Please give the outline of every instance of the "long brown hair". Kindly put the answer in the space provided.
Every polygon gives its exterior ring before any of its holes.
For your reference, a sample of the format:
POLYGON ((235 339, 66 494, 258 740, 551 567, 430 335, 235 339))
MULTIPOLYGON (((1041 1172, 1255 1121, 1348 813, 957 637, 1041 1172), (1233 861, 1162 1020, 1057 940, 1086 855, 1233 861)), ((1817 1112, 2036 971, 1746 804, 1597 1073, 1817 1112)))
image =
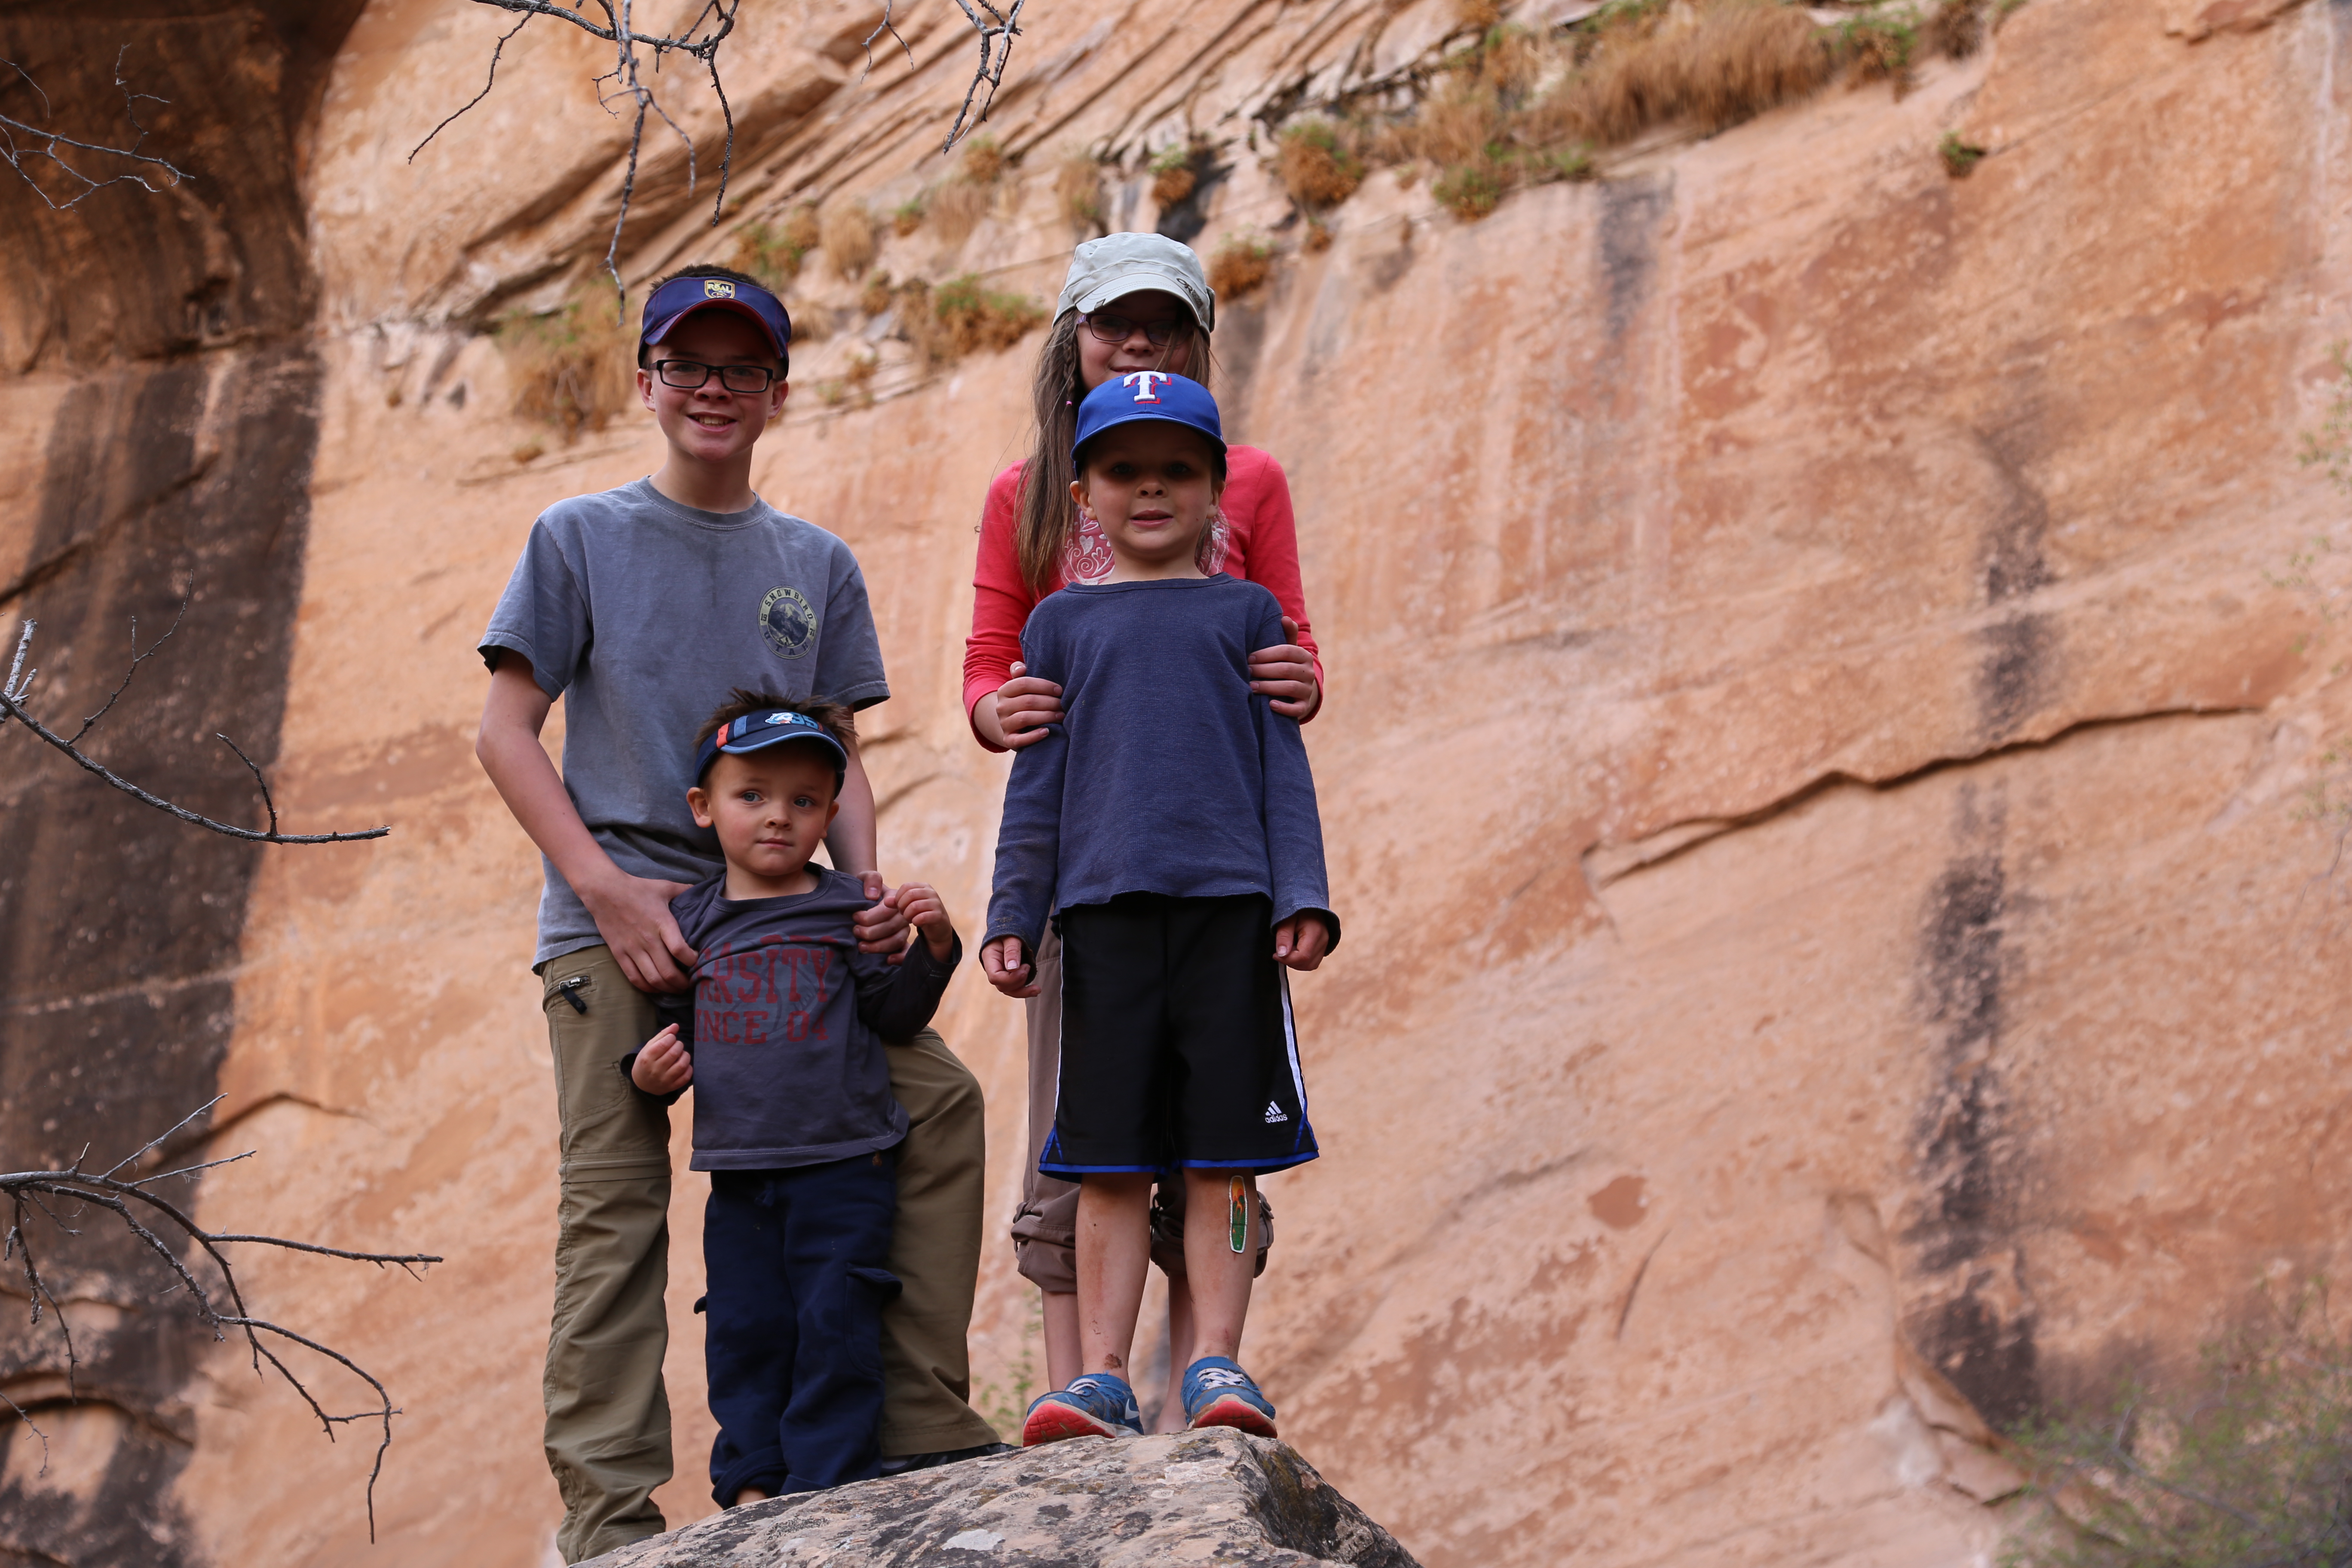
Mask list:
MULTIPOLYGON (((1081 382, 1078 335, 1082 329, 1080 313, 1071 310, 1057 319, 1041 350, 1032 384, 1037 442, 1024 467, 1015 503, 1014 542, 1017 567, 1033 593, 1043 595, 1064 559, 1076 520, 1068 491, 1075 477, 1071 456, 1078 403, 1087 393, 1081 382)), ((1190 342, 1187 376, 1213 391, 1213 359, 1209 336, 1188 314, 1163 353, 1162 364, 1168 363, 1180 342, 1190 342)))

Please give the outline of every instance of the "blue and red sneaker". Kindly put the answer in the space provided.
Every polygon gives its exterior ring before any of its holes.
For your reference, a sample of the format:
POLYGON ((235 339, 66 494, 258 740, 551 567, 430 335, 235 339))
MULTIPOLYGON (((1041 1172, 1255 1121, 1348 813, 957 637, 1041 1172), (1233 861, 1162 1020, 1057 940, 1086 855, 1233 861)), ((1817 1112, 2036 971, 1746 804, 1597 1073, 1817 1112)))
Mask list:
POLYGON ((1064 1389, 1041 1395, 1029 1408, 1021 1437, 1024 1447, 1068 1438, 1087 1436, 1141 1436, 1139 1410, 1129 1384, 1112 1373, 1094 1373, 1076 1377, 1064 1389))
POLYGON ((1226 1426, 1259 1437, 1276 1437, 1276 1411, 1246 1373, 1234 1362, 1225 1357, 1206 1357, 1193 1363, 1186 1372, 1182 1386, 1182 1399, 1191 1429, 1226 1426))

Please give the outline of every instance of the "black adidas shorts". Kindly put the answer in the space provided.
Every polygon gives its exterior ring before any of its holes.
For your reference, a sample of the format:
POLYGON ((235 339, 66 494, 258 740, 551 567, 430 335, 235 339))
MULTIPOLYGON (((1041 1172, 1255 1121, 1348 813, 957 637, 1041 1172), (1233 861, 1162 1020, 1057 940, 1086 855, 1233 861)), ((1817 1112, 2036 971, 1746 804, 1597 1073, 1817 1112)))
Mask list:
POLYGON ((1318 1157, 1308 1119, 1285 971, 1273 960, 1272 902, 1263 895, 1197 899, 1130 892, 1104 904, 1066 908, 1057 916, 1063 946, 1061 1066, 1055 1121, 1039 1159, 1040 1172, 1072 1179, 1091 1173, 1160 1172, 1182 1166, 1278 1171, 1318 1157))

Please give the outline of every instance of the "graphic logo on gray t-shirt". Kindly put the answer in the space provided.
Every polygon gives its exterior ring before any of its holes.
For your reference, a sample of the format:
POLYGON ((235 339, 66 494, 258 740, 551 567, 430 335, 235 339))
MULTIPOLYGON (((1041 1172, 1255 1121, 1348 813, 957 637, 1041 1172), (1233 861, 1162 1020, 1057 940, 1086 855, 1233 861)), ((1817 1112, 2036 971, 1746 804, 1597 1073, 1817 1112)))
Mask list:
POLYGON ((794 587, 784 585, 770 590, 761 605, 761 629, 771 648, 782 658, 801 658, 810 647, 818 627, 818 620, 807 599, 794 587))

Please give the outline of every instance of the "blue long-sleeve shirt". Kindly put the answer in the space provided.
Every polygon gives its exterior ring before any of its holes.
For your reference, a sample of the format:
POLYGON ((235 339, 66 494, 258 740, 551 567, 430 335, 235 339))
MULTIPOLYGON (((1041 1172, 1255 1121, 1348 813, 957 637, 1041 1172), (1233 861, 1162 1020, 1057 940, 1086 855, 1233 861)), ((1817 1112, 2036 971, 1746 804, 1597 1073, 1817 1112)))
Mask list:
POLYGON ((1313 781, 1297 721, 1272 713, 1270 699, 1249 690, 1248 654, 1284 640, 1279 603, 1263 585, 1222 575, 1065 587, 1037 604, 1021 637, 1026 673, 1060 684, 1066 718, 1015 757, 1000 830, 988 941, 1015 934, 1034 952, 1050 911, 1142 890, 1183 898, 1266 894, 1276 923, 1309 910, 1324 916, 1336 946, 1339 923, 1331 913, 1313 781))

